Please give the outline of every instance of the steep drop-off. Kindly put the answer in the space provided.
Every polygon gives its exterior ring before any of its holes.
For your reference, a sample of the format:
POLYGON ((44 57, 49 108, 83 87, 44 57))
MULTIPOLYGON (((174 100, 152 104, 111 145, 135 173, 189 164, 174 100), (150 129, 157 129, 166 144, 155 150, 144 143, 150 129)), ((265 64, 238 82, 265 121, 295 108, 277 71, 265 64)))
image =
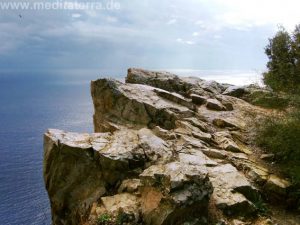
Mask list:
POLYGON ((259 216, 261 196, 267 196, 269 200, 280 201, 288 199, 290 182, 279 177, 258 162, 248 138, 253 116, 264 116, 268 111, 252 105, 241 99, 255 89, 244 87, 236 87, 211 81, 205 81, 198 78, 182 78, 166 72, 156 72, 130 68, 125 83, 110 79, 102 79, 91 82, 91 92, 95 109, 94 120, 95 134, 80 134, 51 129, 44 136, 44 178, 51 204, 53 224, 57 225, 100 224, 145 224, 150 225, 197 224, 272 224, 271 219, 259 216))

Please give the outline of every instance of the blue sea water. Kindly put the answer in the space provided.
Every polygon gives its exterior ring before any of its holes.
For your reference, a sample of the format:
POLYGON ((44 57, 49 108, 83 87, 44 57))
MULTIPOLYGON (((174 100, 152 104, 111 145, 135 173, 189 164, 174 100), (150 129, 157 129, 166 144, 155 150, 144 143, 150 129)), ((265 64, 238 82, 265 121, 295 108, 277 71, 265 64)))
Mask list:
POLYGON ((51 224, 50 206, 47 194, 44 187, 42 172, 43 150, 43 133, 49 128, 57 128, 70 131, 81 132, 93 132, 92 119, 93 109, 89 85, 91 77, 79 76, 72 76, 41 74, 0 74, 0 225, 46 225, 51 224))

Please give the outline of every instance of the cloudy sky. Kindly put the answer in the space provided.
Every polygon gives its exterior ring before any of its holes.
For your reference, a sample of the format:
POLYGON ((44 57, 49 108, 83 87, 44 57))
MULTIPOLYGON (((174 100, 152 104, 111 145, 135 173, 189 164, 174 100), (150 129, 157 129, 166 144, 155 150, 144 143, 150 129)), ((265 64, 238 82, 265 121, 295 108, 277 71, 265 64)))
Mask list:
MULTIPOLYGON (((134 66, 155 69, 190 69, 213 70, 261 70, 265 68, 266 59, 263 48, 267 44, 268 38, 274 35, 279 23, 291 30, 300 20, 300 2, 295 0, 173 0, 114 0, 119 4, 120 8, 109 9, 45 10, 0 9, 0 70, 45 70, 68 69, 123 69, 134 66)), ((111 0, 101 1, 104 5, 111 0)), ((12 0, 1 1, 4 2, 12 2, 12 0)), ((80 0, 86 4, 87 0, 80 0)))

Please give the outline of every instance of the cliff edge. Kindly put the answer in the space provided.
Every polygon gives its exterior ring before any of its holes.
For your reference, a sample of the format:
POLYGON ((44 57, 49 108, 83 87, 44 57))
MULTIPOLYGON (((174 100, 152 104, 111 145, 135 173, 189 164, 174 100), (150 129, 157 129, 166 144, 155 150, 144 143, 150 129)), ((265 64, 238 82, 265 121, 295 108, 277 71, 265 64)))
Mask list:
POLYGON ((272 202, 281 202, 289 198, 289 189, 291 185, 288 180, 281 178, 258 160, 256 149, 249 140, 253 116, 258 117, 266 115, 268 111, 250 104, 242 99, 255 90, 250 87, 239 87, 191 77, 182 78, 170 73, 149 71, 129 68, 126 83, 111 79, 101 79, 91 82, 91 90, 94 106, 94 134, 82 134, 50 129, 44 134, 44 178, 51 205, 52 219, 54 225, 103 224, 144 224, 151 225, 196 224, 273 224, 271 219, 260 215, 261 199, 266 198, 272 202))

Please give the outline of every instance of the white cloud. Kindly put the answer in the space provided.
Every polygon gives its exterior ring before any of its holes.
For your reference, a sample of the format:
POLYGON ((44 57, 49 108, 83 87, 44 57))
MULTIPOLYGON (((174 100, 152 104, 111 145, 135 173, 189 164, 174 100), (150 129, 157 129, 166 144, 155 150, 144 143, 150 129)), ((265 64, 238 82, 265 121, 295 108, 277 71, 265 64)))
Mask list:
POLYGON ((197 20, 195 23, 195 25, 203 25, 205 23, 201 20, 197 20))
POLYGON ((108 16, 106 18, 107 21, 113 23, 118 22, 118 19, 116 17, 108 16))
POLYGON ((193 41, 185 41, 186 44, 190 45, 194 45, 196 43, 193 41))
POLYGON ((220 9, 220 13, 215 15, 215 18, 218 23, 227 26, 233 26, 231 27, 250 29, 254 26, 273 25, 281 24, 289 28, 293 28, 296 24, 300 22, 300 15, 299 11, 300 5, 300 1, 288 0, 249 0, 245 1, 235 0, 212 0, 211 3, 218 6, 221 10, 220 9))
POLYGON ((193 36, 196 36, 194 37, 199 36, 199 32, 193 32, 193 36))
POLYGON ((81 16, 82 15, 78 13, 74 13, 73 15, 72 13, 72 18, 80 18, 81 16))
POLYGON ((216 39, 221 39, 222 37, 222 35, 215 34, 214 36, 213 34, 213 38, 216 39))
POLYGON ((178 38, 175 40, 179 43, 183 44, 192 45, 196 44, 194 41, 186 40, 181 39, 183 38, 178 38))
POLYGON ((172 19, 168 21, 167 24, 167 25, 171 25, 177 23, 177 19, 172 19))

